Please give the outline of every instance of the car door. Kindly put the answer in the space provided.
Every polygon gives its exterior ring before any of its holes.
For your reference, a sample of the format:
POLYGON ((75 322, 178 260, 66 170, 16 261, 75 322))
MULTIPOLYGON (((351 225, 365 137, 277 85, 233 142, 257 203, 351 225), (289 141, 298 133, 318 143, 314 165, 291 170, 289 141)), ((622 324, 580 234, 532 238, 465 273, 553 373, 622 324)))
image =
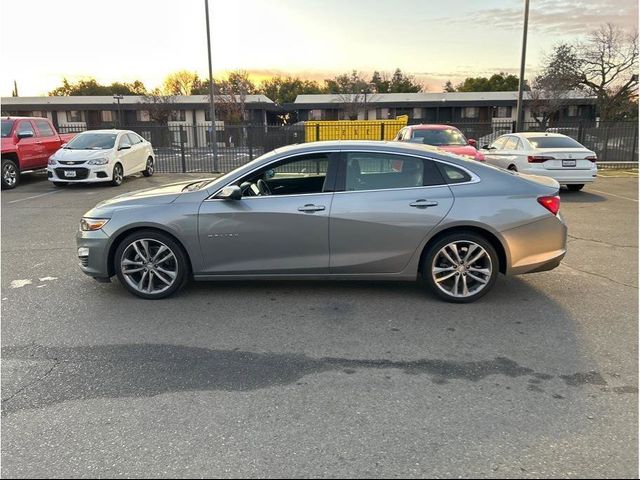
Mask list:
POLYGON ((136 153, 127 134, 122 132, 118 140, 117 157, 123 167, 124 175, 128 175, 135 172, 136 162, 136 153))
POLYGON ((35 128, 30 120, 23 119, 18 121, 15 131, 17 152, 20 160, 20 167, 21 171, 42 168, 42 159, 44 156, 44 148, 40 140, 36 135, 35 128), (32 135, 20 139, 19 134, 30 134, 32 135))
POLYGON ((502 168, 509 169, 515 167, 520 170, 523 167, 518 165, 518 160, 519 152, 518 148, 519 142, 519 137, 513 135, 509 135, 501 150, 499 151, 498 160, 498 165, 502 168))
POLYGON ((329 218, 335 181, 336 160, 334 154, 323 153, 295 156, 275 162, 248 174, 232 183, 243 188, 243 197, 239 200, 226 200, 211 198, 204 201, 199 209, 198 230, 205 274, 218 275, 272 275, 295 274, 327 274, 329 267, 329 218), (262 194, 258 184, 265 183, 272 194, 262 194))
POLYGON ((133 152, 134 152, 133 158, 135 162, 133 167, 132 167, 135 172, 145 170, 146 160, 145 150, 141 140, 134 132, 129 132, 127 135, 131 143, 133 152))
POLYGON ((55 153, 60 148, 60 139, 51 126, 48 120, 44 119, 36 119, 31 122, 34 123, 37 130, 37 140, 39 141, 42 148, 42 156, 40 159, 40 163, 42 167, 46 167, 49 157, 55 153))
POLYGON ((371 274, 400 272, 405 268, 425 237, 446 215, 453 204, 453 196, 450 189, 445 183, 434 161, 419 157, 387 153, 365 152, 343 152, 340 161, 340 171, 331 211, 329 226, 330 248, 330 274, 371 274))
POLYGON ((485 161, 490 164, 498 167, 505 168, 504 165, 502 153, 502 150, 509 137, 508 135, 503 135, 497 139, 490 145, 488 149, 483 149, 482 152, 485 157, 485 161))

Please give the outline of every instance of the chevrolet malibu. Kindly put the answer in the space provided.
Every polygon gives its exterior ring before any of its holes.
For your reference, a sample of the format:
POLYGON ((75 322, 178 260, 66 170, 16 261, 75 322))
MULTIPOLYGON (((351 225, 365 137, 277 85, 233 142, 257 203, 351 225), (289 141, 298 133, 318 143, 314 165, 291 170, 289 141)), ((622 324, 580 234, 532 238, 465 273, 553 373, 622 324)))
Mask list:
POLYGON ((121 185, 125 176, 141 172, 145 176, 153 176, 154 168, 154 155, 151 143, 132 131, 131 130, 94 130, 81 133, 51 156, 48 162, 48 178, 56 186, 64 186, 71 183, 82 183, 109 182, 114 186, 121 185))
POLYGON ((144 299, 158 299, 173 294, 191 278, 198 280, 275 279, 423 280, 428 289, 444 300, 461 303, 474 301, 491 290, 499 273, 511 275, 550 270, 557 266, 565 254, 567 229, 559 213, 559 184, 551 178, 520 175, 446 153, 438 149, 397 142, 334 141, 309 143, 277 149, 219 178, 196 181, 192 180, 122 195, 101 203, 83 216, 77 238, 80 267, 85 273, 103 282, 116 275, 127 290, 144 299))

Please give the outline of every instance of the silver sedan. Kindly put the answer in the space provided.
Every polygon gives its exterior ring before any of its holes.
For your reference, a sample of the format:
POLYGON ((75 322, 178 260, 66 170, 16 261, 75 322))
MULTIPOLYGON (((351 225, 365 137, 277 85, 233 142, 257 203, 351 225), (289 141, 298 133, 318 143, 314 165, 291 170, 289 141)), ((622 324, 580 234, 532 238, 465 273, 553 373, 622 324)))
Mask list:
POLYGON ((471 302, 486 294, 493 286, 499 273, 510 275, 555 269, 565 255, 567 229, 559 213, 559 185, 554 179, 522 175, 488 166, 420 145, 393 142, 337 141, 296 145, 275 150, 219 178, 184 182, 123 195, 97 205, 83 216, 77 238, 81 270, 98 280, 107 281, 114 276, 132 293, 146 299, 166 298, 190 280, 278 279, 422 280, 435 295, 450 302, 471 302))

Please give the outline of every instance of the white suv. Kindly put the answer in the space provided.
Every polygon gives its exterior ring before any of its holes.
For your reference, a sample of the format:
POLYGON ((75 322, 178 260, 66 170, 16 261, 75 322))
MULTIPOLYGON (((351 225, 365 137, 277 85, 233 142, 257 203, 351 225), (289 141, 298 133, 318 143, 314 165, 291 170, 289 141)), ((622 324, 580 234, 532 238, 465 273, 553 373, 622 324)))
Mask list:
POLYGON ((147 176, 151 176, 154 171, 154 154, 152 144, 131 130, 97 130, 87 131, 79 134, 50 157, 47 170, 49 180, 57 186, 61 186, 73 183, 111 182, 113 186, 119 186, 125 176, 140 172, 147 176))

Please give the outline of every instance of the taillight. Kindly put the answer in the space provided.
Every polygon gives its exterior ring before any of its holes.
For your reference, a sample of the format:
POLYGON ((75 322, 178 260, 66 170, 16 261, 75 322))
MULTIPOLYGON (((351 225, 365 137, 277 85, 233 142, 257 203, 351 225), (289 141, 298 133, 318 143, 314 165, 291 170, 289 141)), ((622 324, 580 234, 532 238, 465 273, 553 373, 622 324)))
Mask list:
POLYGON ((552 160, 556 158, 551 156, 533 155, 535 156, 528 156, 528 162, 531 163, 542 163, 548 160, 552 160))
POLYGON ((590 161, 594 163, 598 162, 597 161, 597 156, 593 155, 595 156, 589 156, 585 157, 585 159, 590 161))
POLYGON ((547 196, 537 197, 537 201, 554 215, 556 215, 560 208, 560 197, 556 195, 557 196, 547 196))

